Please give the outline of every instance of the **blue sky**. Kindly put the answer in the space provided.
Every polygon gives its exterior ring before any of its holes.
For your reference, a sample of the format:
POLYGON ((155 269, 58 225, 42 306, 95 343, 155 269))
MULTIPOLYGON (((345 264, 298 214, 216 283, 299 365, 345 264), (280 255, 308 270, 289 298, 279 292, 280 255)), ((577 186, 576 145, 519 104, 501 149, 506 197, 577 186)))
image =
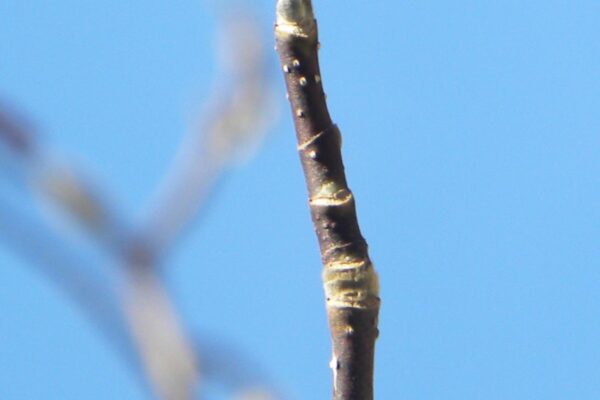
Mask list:
MULTIPOLYGON (((314 1, 320 26, 322 75, 332 115, 344 134, 343 150, 349 182, 356 196, 361 225, 380 275, 383 299, 376 362, 376 396, 382 399, 595 399, 600 397, 600 317, 600 222, 600 55, 599 2, 576 1, 424 2, 314 1)), ((72 2, 3 1, 0 5, 0 98, 26 111, 48 144, 93 172, 128 213, 135 214, 155 190, 187 127, 194 108, 209 94, 214 76, 214 7, 202 2, 72 2)), ((226 175, 197 225, 170 253, 165 278, 188 325, 213 337, 223 337, 252 356, 292 399, 326 399, 330 394, 329 345, 320 279, 320 264, 281 76, 273 53, 273 79, 277 85, 282 117, 255 158, 226 175)), ((142 387, 104 339, 64 296, 6 245, 0 245, 0 399, 146 398, 142 387)), ((271 48, 274 1, 254 1, 271 48)), ((1 195, 11 197, 10 184, 0 183, 1 195)))

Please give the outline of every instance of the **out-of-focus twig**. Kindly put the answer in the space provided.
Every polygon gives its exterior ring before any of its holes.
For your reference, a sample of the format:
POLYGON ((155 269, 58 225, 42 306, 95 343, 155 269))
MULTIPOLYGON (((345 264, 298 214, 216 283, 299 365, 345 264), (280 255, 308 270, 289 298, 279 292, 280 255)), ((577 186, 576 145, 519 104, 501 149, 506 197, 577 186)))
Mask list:
POLYGON ((252 13, 238 11, 228 15, 221 25, 225 28, 221 37, 220 54, 220 79, 214 91, 215 95, 206 108, 203 121, 185 138, 170 173, 166 177, 142 222, 143 231, 150 235, 147 239, 158 253, 170 248, 175 239, 180 237, 186 226, 190 225, 203 205, 218 179, 233 160, 255 148, 276 116, 263 39, 256 20, 251 17, 252 13))
MULTIPOLYGON (((36 246, 24 253, 36 256, 35 262, 45 264, 40 270, 69 295, 89 315, 121 353, 127 355, 128 361, 136 353, 134 366, 141 367, 155 391, 161 399, 176 400, 190 399, 199 376, 196 366, 196 351, 190 343, 163 286, 154 274, 156 269, 149 259, 144 259, 144 268, 139 267, 141 247, 131 236, 127 227, 132 225, 125 221, 97 187, 74 167, 62 159, 58 161, 25 129, 17 130, 8 113, 3 113, 4 126, 11 126, 11 135, 0 136, 0 141, 20 157, 22 146, 16 147, 13 143, 28 143, 28 148, 37 148, 36 152, 20 159, 24 172, 25 184, 44 205, 51 205, 88 234, 94 242, 111 257, 120 269, 105 272, 119 273, 123 282, 124 291, 118 292, 114 283, 104 288, 98 287, 92 271, 84 268, 89 261, 67 259, 65 254, 60 254, 61 245, 58 239, 53 249, 43 249, 36 246), (149 281, 155 282, 150 287, 149 281)), ((16 247, 24 248, 35 243, 31 240, 17 241, 13 227, 7 226, 8 218, 2 221, 5 226, 0 225, 4 232, 10 232, 10 239, 16 247)))
POLYGON ((102 196, 103 191, 92 184, 93 180, 82 174, 79 169, 51 153, 34 134, 30 125, 25 123, 18 118, 14 112, 7 111, 8 107, 0 107, 0 145, 18 165, 23 185, 32 190, 36 196, 40 196, 42 203, 49 204, 58 209, 75 222, 85 231, 93 235, 95 240, 105 247, 115 246, 120 240, 123 234, 123 225, 116 209, 111 207, 110 202, 102 196))
MULTIPOLYGON (((191 399, 198 377, 197 350, 190 342, 159 278, 155 273, 158 254, 165 251, 194 216, 222 172, 235 156, 250 148, 265 129, 272 114, 262 42, 255 22, 239 13, 227 23, 226 37, 229 50, 225 55, 222 67, 227 84, 221 84, 208 108, 206 121, 185 141, 183 154, 167 181, 164 194, 156 207, 139 229, 130 229, 133 225, 126 221, 103 195, 103 191, 75 167, 52 156, 31 133, 30 129, 7 112, 0 111, 0 142, 20 163, 28 184, 44 204, 51 204, 77 225, 114 258, 124 278, 121 304, 114 304, 114 287, 96 288, 94 278, 81 268, 83 264, 81 260, 52 262, 58 254, 25 252, 39 255, 33 262, 45 264, 44 272, 79 304, 103 330, 125 355, 137 353, 136 362, 141 364, 159 397, 163 399, 191 399)), ((0 228, 9 233, 13 228, 0 224, 0 228)), ((16 243, 25 249, 31 241, 16 243)), ((240 393, 249 392, 240 385, 240 393)))
POLYGON ((154 385, 160 399, 179 400, 192 399, 199 378, 196 352, 188 340, 187 334, 183 330, 182 325, 163 287, 160 282, 150 269, 145 268, 131 275, 124 293, 124 310, 137 348, 143 361, 144 366, 154 385))
POLYGON ((7 226, 8 218, 3 219, 0 227, 17 247, 25 248, 30 245, 34 248, 20 252, 36 257, 35 262, 45 264, 40 270, 71 297, 87 313, 119 351, 131 362, 131 356, 137 353, 134 366, 141 366, 160 399, 177 400, 191 399, 198 379, 196 363, 197 354, 185 335, 175 311, 162 285, 154 274, 155 269, 153 265, 138 266, 141 257, 133 257, 130 244, 137 242, 129 239, 124 228, 127 224, 120 219, 96 189, 71 166, 49 162, 49 158, 35 157, 24 166, 29 172, 28 182, 44 203, 53 204, 85 231, 122 266, 120 273, 124 281, 124 291, 116 293, 114 285, 103 288, 97 287, 96 280, 91 271, 84 269, 86 263, 82 260, 67 260, 65 255, 59 253, 62 246, 57 242, 54 248, 42 249, 31 240, 17 241, 14 226, 7 226))
POLYGON ((90 261, 34 219, 21 212, 11 203, 0 199, 0 239, 3 244, 8 245, 35 270, 51 282, 81 311, 98 331, 117 349, 117 353, 132 370, 135 376, 142 381, 146 368, 150 367, 155 380, 164 380, 160 386, 165 394, 160 398, 191 398, 190 393, 182 392, 191 386, 181 378, 198 379, 192 373, 188 351, 203 363, 203 379, 220 383, 235 393, 259 392, 254 387, 264 387, 263 392, 270 395, 264 399, 276 399, 262 374, 256 373, 259 369, 249 358, 240 356, 240 351, 219 339, 218 343, 205 334, 194 335, 191 350, 171 345, 183 342, 177 336, 182 333, 175 330, 179 325, 172 318, 168 301, 159 282, 146 270, 132 278, 138 282, 124 291, 129 298, 124 309, 115 292, 115 286, 110 278, 90 267, 90 261), (179 373, 156 371, 163 368, 182 368, 179 373), (142 364, 136 352, 142 352, 144 360, 142 364))

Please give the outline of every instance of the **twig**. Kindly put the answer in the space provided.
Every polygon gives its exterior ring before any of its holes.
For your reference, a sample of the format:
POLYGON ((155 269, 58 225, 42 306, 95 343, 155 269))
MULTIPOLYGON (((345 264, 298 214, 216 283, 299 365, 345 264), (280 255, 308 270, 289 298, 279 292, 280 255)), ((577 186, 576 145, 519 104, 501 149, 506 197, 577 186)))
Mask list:
POLYGON ((130 275, 125 292, 123 307, 129 327, 146 373, 149 377, 159 398, 166 400, 189 400, 194 398, 194 392, 199 381, 198 356, 187 335, 171 301, 152 268, 145 268, 135 271, 130 266, 127 271, 130 275))
MULTIPOLYGON (((114 311, 120 316, 114 328, 127 334, 125 349, 130 355, 137 351, 137 360, 161 399, 190 399, 198 378, 197 349, 191 345, 163 285, 156 273, 158 261, 203 204, 203 200, 234 155, 265 129, 268 118, 268 96, 262 43, 254 21, 239 12, 229 26, 228 33, 232 56, 225 67, 230 82, 226 91, 219 91, 204 128, 193 134, 193 147, 183 166, 168 179, 167 193, 147 221, 131 230, 132 224, 122 218, 92 182, 71 165, 55 162, 22 124, 17 124, 11 114, 0 112, 0 141, 19 162, 27 185, 33 185, 44 202, 54 205, 88 234, 96 245, 109 252, 120 268, 125 284, 122 301, 114 311)), ((94 297, 114 301, 114 293, 90 293, 90 298, 72 297, 94 317, 100 318, 94 305, 94 297)), ((70 286, 69 278, 85 271, 70 270, 64 271, 54 270, 54 265, 46 265, 50 273, 58 274, 64 290, 78 293, 78 288, 70 286)), ((225 370, 213 371, 214 376, 225 370)))
MULTIPOLYGON (((46 205, 50 204, 60 210, 64 216, 76 223, 81 230, 88 234, 98 248, 108 253, 120 269, 109 271, 124 279, 124 293, 118 293, 112 285, 101 287, 89 270, 83 268, 90 261, 74 260, 61 253, 61 248, 66 245, 55 239, 54 248, 49 248, 45 254, 36 254, 41 249, 35 246, 29 257, 48 258, 44 265, 43 272, 75 301, 91 318, 122 354, 138 372, 143 374, 159 398, 167 400, 190 400, 198 382, 197 353, 185 333, 174 306, 171 302, 162 283, 156 275, 156 260, 149 256, 147 250, 150 246, 140 241, 129 229, 131 223, 120 216, 116 209, 95 185, 75 167, 63 161, 57 163, 25 128, 4 130, 15 134, 0 136, 0 142, 4 142, 18 156, 24 155, 21 166, 25 171, 25 184, 30 186, 46 205), (28 147, 38 149, 35 153, 20 154, 19 147, 12 146, 11 138, 27 139, 28 147), (47 262, 59 258, 60 262, 47 262)), ((13 127, 19 126, 6 113, 0 131, 4 126, 13 127)), ((32 240, 14 241, 16 247, 32 244, 32 240)), ((6 210, 0 210, 0 215, 6 210)))
POLYGON ((222 17, 223 32, 219 49, 221 54, 220 79, 204 113, 201 125, 194 128, 181 144, 179 153, 170 172, 161 184, 157 195, 147 215, 142 222, 142 230, 158 256, 171 247, 176 238, 180 237, 196 218, 215 186, 226 170, 240 154, 254 148, 274 118, 270 103, 270 89, 261 32, 249 10, 240 10, 222 17))
MULTIPOLYGON (((226 73, 226 90, 216 90, 205 124, 191 135, 192 149, 187 140, 182 147, 188 150, 183 164, 169 177, 166 196, 145 222, 131 230, 132 224, 123 217, 89 176, 82 175, 77 167, 51 156, 26 126, 11 113, 0 110, 0 142, 19 163, 24 185, 32 187, 44 203, 53 205, 89 235, 96 245, 109 252, 120 268, 116 272, 125 278, 121 301, 116 303, 114 289, 106 293, 79 290, 75 276, 89 277, 81 268, 59 269, 50 263, 43 271, 49 275, 98 323, 110 339, 135 362, 136 372, 144 372, 160 399, 190 399, 198 381, 198 351, 191 343, 157 274, 157 262, 190 222, 230 160, 266 129, 268 89, 262 41, 255 21, 239 11, 227 25, 225 36, 229 57, 221 67, 226 73), (106 301, 114 305, 109 315, 101 315, 96 303, 106 301)), ((226 385, 240 390, 261 382, 237 382, 231 376, 226 385)), ((220 379, 226 368, 210 371, 210 379, 220 379)), ((202 365, 211 369, 210 362, 202 365)))
MULTIPOLYGON (((189 377, 189 369, 184 368, 189 358, 181 356, 181 349, 176 347, 174 352, 164 341, 182 343, 171 338, 178 333, 172 328, 178 326, 169 319, 173 317, 163 304, 164 294, 150 276, 127 290, 128 300, 125 308, 117 301, 114 288, 110 278, 98 273, 97 268, 90 268, 90 261, 84 258, 66 243, 32 218, 25 215, 10 203, 2 199, 0 203, 0 238, 3 244, 9 245, 26 263, 56 286, 82 313, 111 345, 115 346, 117 353, 132 371, 141 385, 149 385, 146 375, 151 361, 159 365, 153 365, 156 380, 162 380, 163 393, 169 393, 170 398, 191 387, 177 378, 189 377), (157 373, 156 368, 180 369, 178 373, 157 373), (142 359, 136 351, 143 354, 142 359)), ((192 334, 192 347, 190 356, 202 360, 202 380, 220 383, 234 392, 247 390, 254 387, 268 387, 268 379, 257 371, 261 369, 236 348, 221 340, 217 341, 203 334, 192 334)), ((276 399, 274 395, 268 399, 276 399)))
POLYGON ((276 44, 284 74, 296 130, 299 151, 308 189, 311 214, 319 241, 322 260, 324 266, 323 277, 329 323, 333 345, 333 353, 330 365, 333 371, 333 400, 368 400, 373 398, 373 372, 375 339, 378 335, 377 322, 380 301, 377 276, 368 255, 367 244, 360 232, 355 210, 355 200, 347 185, 341 155, 341 135, 336 125, 332 122, 326 104, 318 61, 318 42, 317 27, 310 0, 278 0, 277 5, 277 16, 275 30, 276 44))

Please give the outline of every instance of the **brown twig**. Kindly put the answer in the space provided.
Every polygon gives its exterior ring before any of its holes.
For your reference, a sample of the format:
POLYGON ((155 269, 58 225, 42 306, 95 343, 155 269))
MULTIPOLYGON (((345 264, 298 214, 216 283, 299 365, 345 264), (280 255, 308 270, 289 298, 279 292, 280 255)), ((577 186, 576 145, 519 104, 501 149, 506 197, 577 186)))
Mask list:
POLYGON ((333 345, 333 353, 330 365, 333 371, 333 399, 338 400, 368 400, 373 398, 373 372, 375 340, 378 334, 377 324, 380 301, 377 276, 368 255, 367 244, 360 232, 355 210, 355 203, 353 195, 347 186, 341 154, 341 135, 336 125, 332 122, 326 104, 318 61, 318 42, 317 27, 310 0, 278 0, 277 5, 277 17, 275 29, 276 44, 284 74, 296 130, 299 151, 309 193, 309 200, 312 218, 319 241, 322 260, 324 266, 323 277, 329 323, 333 345))

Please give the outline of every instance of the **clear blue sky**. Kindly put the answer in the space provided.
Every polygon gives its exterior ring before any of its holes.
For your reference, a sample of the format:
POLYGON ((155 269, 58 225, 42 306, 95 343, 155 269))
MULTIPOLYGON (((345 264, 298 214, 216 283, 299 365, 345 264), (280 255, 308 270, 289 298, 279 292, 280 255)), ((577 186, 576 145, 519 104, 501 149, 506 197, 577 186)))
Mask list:
MULTIPOLYGON (((351 188, 355 192, 360 220, 381 279, 383 298, 376 365, 376 394, 379 399, 600 399, 600 246, 600 1, 506 1, 314 1, 320 25, 322 74, 332 114, 344 133, 344 155, 351 188)), ((153 192, 187 127, 191 109, 209 93, 213 76, 214 13, 199 1, 38 2, 9 0, 0 2, 0 96, 28 112, 50 144, 92 170, 132 214, 153 192)), ((320 261, 306 203, 306 195, 281 77, 276 71, 282 118, 252 162, 233 171, 221 184, 200 223, 172 252, 166 279, 181 311, 192 327, 225 337, 253 356, 293 399, 322 399, 330 396, 329 345, 320 279, 320 261)), ((30 269, 7 245, 0 245, 0 399, 145 399, 138 382, 107 343, 56 288, 30 269)), ((267 32, 273 27, 274 1, 254 1, 267 32)))

